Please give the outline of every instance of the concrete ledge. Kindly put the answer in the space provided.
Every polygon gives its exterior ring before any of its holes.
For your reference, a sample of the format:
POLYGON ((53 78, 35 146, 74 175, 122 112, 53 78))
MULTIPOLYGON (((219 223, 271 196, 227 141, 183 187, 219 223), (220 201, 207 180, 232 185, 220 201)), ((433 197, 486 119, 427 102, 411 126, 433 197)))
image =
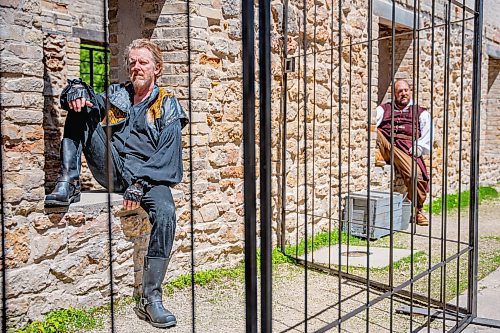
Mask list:
MULTIPOLYGON (((96 214, 108 208, 108 192, 100 191, 90 191, 86 192, 81 192, 81 200, 77 203, 72 204, 67 207, 45 207, 45 214, 55 213, 59 213, 84 212, 88 214, 96 214)), ((122 194, 111 193, 109 205, 112 207, 121 205, 123 200, 122 194)))
MULTIPOLYGON (((412 10, 405 9, 400 5, 396 3, 395 12, 395 24, 399 25, 409 29, 413 29, 414 21, 414 14, 412 10)), ((382 22, 388 23, 392 22, 392 8, 393 4, 390 2, 382 0, 375 0, 373 3, 373 13, 383 19, 382 22)), ((424 21, 421 18, 420 22, 424 21)))

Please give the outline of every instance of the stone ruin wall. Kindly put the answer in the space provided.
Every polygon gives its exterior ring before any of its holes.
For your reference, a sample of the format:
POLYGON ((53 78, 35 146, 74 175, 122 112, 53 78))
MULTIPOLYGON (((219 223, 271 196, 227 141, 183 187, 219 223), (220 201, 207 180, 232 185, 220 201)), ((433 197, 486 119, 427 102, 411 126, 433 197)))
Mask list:
MULTIPOLYGON (((25 1, 22 8, 16 0, 2 3, 1 24, 13 29, 2 35, 2 111, 4 142, 4 179, 8 278, 9 318, 11 325, 20 325, 56 307, 82 304, 86 306, 101 305, 108 297, 107 213, 103 209, 87 214, 80 212, 44 214, 43 201, 46 186, 55 175, 44 171, 55 166, 56 155, 50 155, 58 145, 65 114, 58 108, 57 97, 67 78, 77 76, 79 68, 79 39, 47 30, 51 23, 57 32, 71 26, 74 18, 67 15, 69 3, 64 6, 48 6, 51 2, 25 1), (25 280, 28 272, 36 271, 37 279, 25 280), (17 284, 31 286, 23 289, 15 288, 17 284)), ((193 167, 193 199, 195 235, 195 270, 236 265, 243 257, 243 186, 241 108, 241 21, 239 1, 200 1, 191 2, 191 55, 193 167)), ((316 10, 318 21, 307 21, 309 50, 318 50, 315 77, 313 71, 312 55, 308 55, 308 116, 307 125, 308 183, 314 178, 314 193, 308 186, 309 210, 314 203, 315 232, 328 226, 328 215, 338 220, 338 161, 342 160, 341 179, 343 197, 349 187, 354 191, 366 188, 367 160, 367 47, 359 45, 353 47, 352 60, 351 123, 345 122, 348 118, 349 87, 348 49, 342 51, 342 127, 341 157, 338 151, 338 135, 330 136, 330 84, 338 85, 338 65, 334 63, 331 74, 329 50, 331 1, 308 1, 309 14, 316 10), (313 25, 317 28, 316 44, 312 37, 313 25), (332 185, 330 189, 330 155, 332 159, 332 185), (351 177, 346 177, 349 158, 351 177), (348 155, 349 127, 351 151, 348 155)), ((131 32, 128 38, 148 37, 158 42, 164 52, 165 68, 159 84, 173 90, 187 109, 188 104, 187 11, 185 2, 142 1, 132 4, 128 1, 114 0, 109 2, 112 82, 124 77, 119 67, 119 49, 128 43, 120 34, 118 28, 124 9, 131 4, 143 9, 138 17, 128 18, 139 23, 137 31, 131 32)), ((122 216, 116 207, 112 213, 115 282, 118 296, 130 296, 138 285, 143 254, 147 245, 148 224, 143 215, 122 216)), ((303 130, 303 105, 296 103, 302 99, 297 80, 298 69, 289 75, 289 96, 286 187, 288 209, 304 206, 304 163, 303 130), (299 200, 297 205, 297 180, 299 200)), ((272 17, 273 171, 273 219, 279 222, 281 183, 281 145, 283 116, 280 109, 282 64, 281 47, 282 2, 272 1, 272 17)), ((185 179, 175 188, 174 195, 178 209, 178 227, 168 279, 191 271, 190 255, 189 136, 187 127, 184 132, 185 160, 185 179)), ((366 39, 366 10, 362 1, 345 2, 342 10, 344 42, 366 39)), ((429 39, 421 38, 421 99, 423 105, 430 105, 429 39)), ((298 55, 301 2, 290 2, 289 55, 298 55)), ((442 122, 436 120, 434 183, 439 187, 442 158, 442 122)), ((373 43, 372 111, 378 102, 379 44, 373 43)), ((457 96, 456 57, 452 63, 450 124, 457 123, 457 96)), ((456 187, 456 147, 451 144, 449 189, 456 187)), ((408 75, 412 54, 411 44, 401 58, 398 74, 408 75)), ((296 212, 287 214, 287 241, 294 242, 296 212)), ((436 117, 442 118, 442 84, 436 84, 434 94, 441 102, 434 104, 436 117)), ((338 91, 334 87, 333 102, 333 129, 335 135, 338 125, 338 91)), ((464 75, 466 103, 470 103, 471 76, 464 75)), ((374 170, 372 181, 382 185, 388 174, 374 170)), ((443 49, 435 46, 436 62, 441 67, 444 60, 443 49)), ((464 153, 464 180, 468 172, 467 149, 464 153)), ((299 217, 299 234, 304 235, 304 219, 299 217)), ((439 31, 435 40, 442 46, 443 33, 439 31)), ((333 43, 337 46, 338 32, 334 26, 333 43)), ((435 82, 442 82, 442 66, 435 82)), ((471 62, 470 50, 466 49, 466 61, 471 62)), ((334 20, 339 16, 333 2, 334 20)), ((333 50, 333 60, 338 58, 336 46, 333 50)), ((496 168, 490 167, 493 180, 496 168)), ((374 27, 378 26, 378 19, 374 17, 374 27)), ((454 56, 459 51, 452 46, 454 56)))

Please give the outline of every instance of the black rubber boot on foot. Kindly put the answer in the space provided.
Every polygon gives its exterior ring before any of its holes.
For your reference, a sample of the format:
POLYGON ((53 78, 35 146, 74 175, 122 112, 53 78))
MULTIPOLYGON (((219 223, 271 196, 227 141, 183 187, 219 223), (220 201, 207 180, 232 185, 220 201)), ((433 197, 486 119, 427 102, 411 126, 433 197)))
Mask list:
POLYGON ((147 257, 146 255, 144 264, 142 290, 143 292, 139 303, 134 309, 137 316, 142 320, 146 321, 156 328, 166 328, 176 326, 176 318, 171 312, 164 308, 162 301, 162 289, 161 285, 165 276, 169 261, 169 258, 163 258, 147 257))
POLYGON ((79 176, 80 174, 81 153, 79 146, 76 142, 68 138, 63 138, 61 145, 60 151, 61 167, 59 176, 55 188, 51 194, 46 195, 45 200, 45 206, 67 206, 72 203, 80 201, 80 190, 81 192, 79 176))

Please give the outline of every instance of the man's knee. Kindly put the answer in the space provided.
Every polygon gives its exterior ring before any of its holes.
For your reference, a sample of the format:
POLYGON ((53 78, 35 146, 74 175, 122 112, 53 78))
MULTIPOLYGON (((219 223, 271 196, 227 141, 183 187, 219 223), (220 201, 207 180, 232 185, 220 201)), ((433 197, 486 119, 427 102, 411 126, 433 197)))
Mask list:
POLYGON ((146 195, 147 196, 146 201, 147 209, 154 219, 161 223, 165 221, 169 222, 173 220, 175 221, 175 204, 172 197, 170 189, 168 186, 161 185, 159 186, 155 186, 150 189, 146 195))

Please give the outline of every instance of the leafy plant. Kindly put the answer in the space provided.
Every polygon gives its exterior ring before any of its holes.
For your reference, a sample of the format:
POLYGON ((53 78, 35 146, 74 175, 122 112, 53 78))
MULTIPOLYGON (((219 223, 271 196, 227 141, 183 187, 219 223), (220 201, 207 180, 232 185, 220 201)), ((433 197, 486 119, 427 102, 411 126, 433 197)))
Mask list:
POLYGON ((24 328, 14 331, 17 333, 70 333, 75 332, 80 329, 92 329, 102 325, 102 321, 95 315, 98 310, 94 309, 90 310, 70 308, 66 309, 58 309, 50 312, 45 316, 43 320, 33 322, 24 328))

